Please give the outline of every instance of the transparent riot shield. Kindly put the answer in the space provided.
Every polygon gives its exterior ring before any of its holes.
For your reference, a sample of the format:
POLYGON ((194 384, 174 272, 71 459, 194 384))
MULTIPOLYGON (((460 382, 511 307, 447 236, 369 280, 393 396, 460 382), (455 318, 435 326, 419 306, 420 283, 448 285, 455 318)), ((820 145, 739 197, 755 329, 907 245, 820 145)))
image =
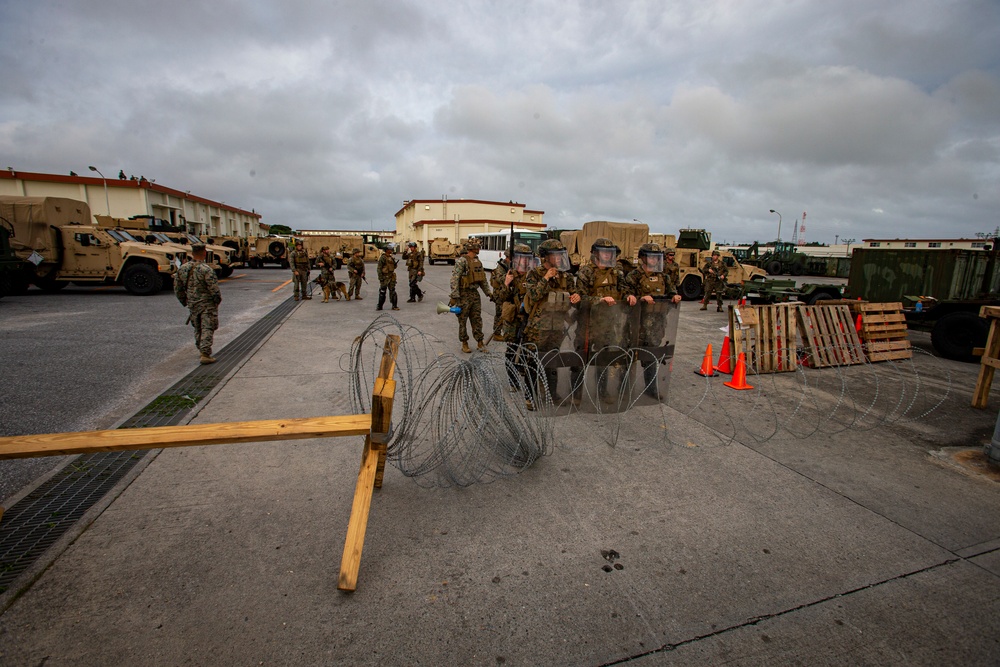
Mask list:
POLYGON ((526 363, 528 384, 535 397, 535 405, 541 408, 553 408, 558 412, 567 412, 571 408, 574 392, 574 385, 578 384, 585 362, 575 349, 573 342, 576 336, 578 308, 569 302, 569 294, 550 292, 547 300, 539 305, 526 336, 526 363))
POLYGON ((574 349, 585 364, 583 372, 575 383, 577 401, 574 406, 585 412, 617 412, 628 409, 630 402, 630 393, 627 381, 631 357, 628 347, 629 337, 629 319, 635 309, 622 300, 610 305, 602 301, 584 299, 578 306, 578 325, 575 332, 574 349))
POLYGON ((628 322, 628 346, 631 357, 628 374, 626 380, 627 388, 622 395, 628 397, 629 405, 641 405, 667 402, 670 374, 675 345, 679 314, 679 306, 666 297, 655 297, 652 304, 640 300, 631 310, 628 322))

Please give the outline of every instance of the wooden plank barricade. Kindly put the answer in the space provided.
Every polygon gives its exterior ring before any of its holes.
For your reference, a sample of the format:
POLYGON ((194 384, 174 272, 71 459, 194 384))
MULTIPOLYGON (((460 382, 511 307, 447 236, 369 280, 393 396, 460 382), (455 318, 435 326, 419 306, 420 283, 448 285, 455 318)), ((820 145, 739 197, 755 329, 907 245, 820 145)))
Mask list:
POLYGON ((345 591, 355 591, 373 489, 381 487, 385 463, 395 389, 394 372, 400 341, 398 335, 388 335, 384 344, 379 372, 374 383, 371 414, 329 416, 321 417, 192 425, 2 437, 0 441, 0 460, 43 456, 84 454, 88 453, 223 444, 267 442, 302 439, 365 435, 361 467, 358 476, 338 582, 338 588, 345 591))
POLYGON ((860 335, 867 360, 872 362, 907 359, 912 358, 912 348, 908 336, 906 321, 902 306, 900 302, 880 303, 859 302, 851 306, 854 312, 861 315, 861 328, 860 335))
POLYGON ((802 339, 806 365, 817 368, 861 364, 865 361, 861 343, 857 335, 848 306, 844 305, 799 305, 797 309, 797 318, 799 333, 802 339))
POLYGON ((980 310, 980 317, 988 319, 990 323, 988 338, 980 361, 981 365, 971 405, 981 409, 987 407, 995 370, 1000 367, 1000 307, 992 306, 983 306, 980 310))
POLYGON ((755 373, 771 373, 793 371, 798 367, 796 347, 795 313, 793 304, 775 304, 777 305, 730 307, 729 319, 731 368, 735 367, 735 360, 741 352, 746 354, 747 364, 755 373))

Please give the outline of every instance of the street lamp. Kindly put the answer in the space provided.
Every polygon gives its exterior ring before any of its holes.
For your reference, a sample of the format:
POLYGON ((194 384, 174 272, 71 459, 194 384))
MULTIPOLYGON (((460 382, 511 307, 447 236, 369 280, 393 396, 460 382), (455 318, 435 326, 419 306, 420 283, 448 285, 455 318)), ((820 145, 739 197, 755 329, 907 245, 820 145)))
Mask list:
POLYGON ((88 167, 88 169, 97 173, 101 176, 104 185, 104 189, 106 198, 106 202, 107 214, 110 218, 110 206, 109 202, 107 181, 102 172, 92 165, 88 167))
POLYGON ((777 214, 779 218, 778 231, 777 241, 781 242, 780 241, 780 234, 781 224, 782 218, 780 213, 773 209, 770 209, 770 213, 774 213, 777 214))

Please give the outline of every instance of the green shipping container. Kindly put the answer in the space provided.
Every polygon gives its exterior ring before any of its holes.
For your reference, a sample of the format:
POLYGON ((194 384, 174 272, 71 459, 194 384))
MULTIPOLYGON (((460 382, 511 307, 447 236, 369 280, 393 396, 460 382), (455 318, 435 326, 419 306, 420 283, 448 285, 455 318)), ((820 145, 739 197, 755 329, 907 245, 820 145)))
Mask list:
POLYGON ((870 302, 891 302, 902 301, 904 296, 930 296, 940 301, 985 298, 995 298, 1000 292, 1000 263, 989 251, 961 249, 897 250, 865 248, 855 250, 852 257, 847 294, 852 298, 860 297, 870 302), (988 272, 990 277, 983 283, 988 272))

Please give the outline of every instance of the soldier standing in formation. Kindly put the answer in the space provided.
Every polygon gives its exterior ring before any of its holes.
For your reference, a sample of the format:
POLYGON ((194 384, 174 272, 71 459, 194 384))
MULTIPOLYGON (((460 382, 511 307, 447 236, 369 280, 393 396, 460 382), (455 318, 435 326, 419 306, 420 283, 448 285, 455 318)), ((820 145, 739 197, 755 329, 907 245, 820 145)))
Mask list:
POLYGON ((323 303, 328 303, 332 292, 335 299, 339 300, 339 296, 334 288, 336 261, 332 255, 329 246, 323 246, 316 261, 316 265, 321 271, 318 281, 324 294, 323 303))
POLYGON ((491 297, 491 292, 482 263, 478 260, 479 245, 471 241, 466 241, 461 248, 462 255, 456 259, 450 283, 450 307, 459 306, 462 310, 457 314, 459 326, 459 338, 462 344, 462 351, 466 353, 472 352, 468 343, 469 337, 466 324, 471 318, 473 333, 479 350, 485 352, 483 325, 481 311, 481 301, 477 290, 481 288, 486 297, 491 297))
POLYGON ((387 290, 393 311, 399 310, 397 302, 396 285, 396 274, 395 274, 397 263, 392 253, 392 248, 387 245, 383 249, 383 253, 379 258, 377 264, 377 273, 379 281, 379 296, 376 310, 382 310, 386 297, 387 290))
MULTIPOLYGON (((629 291, 642 304, 652 305, 656 299, 668 299, 675 304, 680 302, 681 298, 677 291, 677 275, 665 272, 664 254, 659 245, 653 242, 641 245, 638 252, 638 267, 632 270, 626 277, 626 283, 629 291)), ((639 347, 654 347, 662 345, 665 327, 665 318, 660 314, 644 308, 640 316, 637 343, 639 347)), ((659 360, 655 362, 647 358, 643 371, 645 392, 657 398, 656 373, 659 360)))
POLYGON ((365 266, 360 249, 355 248, 352 252, 352 255, 348 262, 348 267, 349 283, 347 301, 351 300, 353 293, 355 300, 363 300, 360 294, 361 284, 365 275, 365 266))
POLYGON ((193 260, 181 266, 174 278, 174 287, 175 295, 181 304, 187 307, 190 312, 189 320, 194 327, 196 345, 201 354, 200 364, 211 364, 217 360, 211 356, 214 339, 214 332, 218 327, 218 306, 221 302, 221 294, 214 270, 205 262, 206 254, 206 246, 194 243, 191 247, 193 260))
POLYGON ((674 248, 667 247, 665 251, 664 272, 675 292, 679 293, 680 287, 680 267, 675 260, 676 253, 674 248))
MULTIPOLYGON (((575 280, 570 272, 571 266, 566 248, 561 242, 553 238, 541 243, 538 248, 540 264, 525 274, 523 308, 525 321, 523 339, 525 346, 530 348, 526 365, 528 393, 526 397, 528 409, 534 409, 539 391, 539 360, 549 352, 559 349, 565 336, 563 327, 556 328, 546 321, 543 304, 560 294, 573 306, 581 302, 581 297, 575 293, 575 280)), ((546 370, 546 386, 550 395, 555 393, 557 372, 554 367, 546 370)), ((571 380, 575 387, 576 379, 571 376, 571 380)))
POLYGON ((498 278, 499 285, 493 288, 493 299, 498 305, 499 312, 495 324, 501 328, 499 335, 495 333, 493 337, 506 341, 505 359, 510 389, 515 392, 518 387, 518 376, 524 360, 518 361, 518 353, 524 342, 524 331, 527 320, 527 313, 523 307, 526 289, 525 278, 532 267, 534 256, 530 247, 524 244, 516 244, 514 248, 514 259, 510 268, 500 275, 502 265, 498 261, 498 267, 493 272, 491 279, 498 278))
POLYGON ((424 259, 424 251, 418 250, 416 242, 410 241, 407 245, 407 250, 403 252, 402 257, 406 262, 406 266, 408 271, 409 289, 409 298, 406 302, 411 303, 417 301, 422 301, 424 295, 418 284, 423 279, 424 273, 423 265, 424 259))
POLYGON ((498 259, 497 266, 490 274, 490 284, 493 294, 492 298, 495 305, 494 329, 492 334, 493 340, 502 341, 506 339, 504 332, 505 328, 502 318, 502 309, 505 298, 498 296, 498 291, 504 286, 506 278, 510 270, 510 249, 508 248, 505 252, 503 257, 498 259))
POLYGON ((308 292, 308 282, 310 270, 310 265, 308 252, 304 248, 303 241, 295 240, 294 248, 289 255, 289 261, 293 275, 293 295, 295 301, 299 301, 300 297, 307 300, 312 298, 308 292))
POLYGON ((721 253, 717 250, 713 250, 710 258, 706 260, 701 270, 704 277, 704 295, 700 310, 707 310, 707 305, 714 293, 717 300, 717 312, 722 312, 723 298, 728 271, 726 265, 721 260, 721 253))
MULTIPOLYGON (((611 346, 622 346, 624 319, 601 309, 605 306, 612 306, 623 299, 631 306, 636 304, 636 297, 630 293, 618 261, 619 249, 609 238, 599 238, 592 244, 590 261, 578 270, 576 293, 590 305, 581 319, 576 343, 578 352, 588 361, 605 348, 611 346)), ((597 366, 598 378, 598 393, 604 398, 611 398, 606 391, 610 371, 597 366)), ((613 366, 620 366, 622 361, 616 361, 613 366)))

